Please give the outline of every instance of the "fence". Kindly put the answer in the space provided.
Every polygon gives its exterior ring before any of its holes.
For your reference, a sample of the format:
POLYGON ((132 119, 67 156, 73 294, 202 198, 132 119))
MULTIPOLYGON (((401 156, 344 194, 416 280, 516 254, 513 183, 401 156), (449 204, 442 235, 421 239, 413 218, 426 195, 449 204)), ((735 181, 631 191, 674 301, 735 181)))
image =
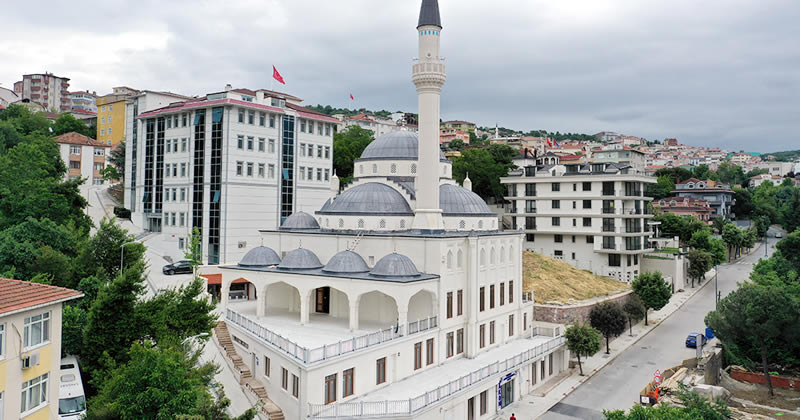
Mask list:
POLYGON ((441 400, 452 396, 494 375, 505 372, 518 367, 533 359, 537 358, 564 344, 566 339, 562 336, 551 339, 547 342, 505 360, 496 362, 463 376, 449 383, 425 392, 415 397, 404 400, 358 401, 334 404, 309 404, 309 417, 320 419, 342 417, 371 416, 387 417, 413 414, 441 400))
MULTIPOLYGON (((379 331, 311 349, 304 347, 264 327, 247 317, 231 309, 227 309, 226 316, 227 320, 258 338, 278 348, 296 360, 306 364, 318 362, 393 340, 403 336, 403 326, 387 328, 379 331)), ((438 323, 437 316, 408 323, 408 336, 413 334, 437 327, 438 323)))

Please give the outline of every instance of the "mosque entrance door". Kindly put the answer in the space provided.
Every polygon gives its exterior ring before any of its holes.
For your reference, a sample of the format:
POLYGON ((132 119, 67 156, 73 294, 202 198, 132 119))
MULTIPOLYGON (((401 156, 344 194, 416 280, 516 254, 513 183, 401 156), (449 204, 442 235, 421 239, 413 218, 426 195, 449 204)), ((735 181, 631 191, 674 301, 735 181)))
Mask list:
POLYGON ((323 287, 321 288, 317 288, 315 293, 316 297, 316 302, 315 309, 317 313, 322 313, 329 314, 329 309, 330 287, 323 287))

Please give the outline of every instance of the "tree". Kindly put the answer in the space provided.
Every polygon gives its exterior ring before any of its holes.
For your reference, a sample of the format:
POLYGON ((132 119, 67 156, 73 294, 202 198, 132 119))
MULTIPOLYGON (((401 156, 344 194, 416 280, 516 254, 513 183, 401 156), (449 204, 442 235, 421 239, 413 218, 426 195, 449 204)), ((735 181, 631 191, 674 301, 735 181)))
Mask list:
POLYGON ((473 191, 484 199, 492 198, 499 201, 503 200, 506 190, 500 182, 501 177, 507 176, 509 170, 515 165, 511 162, 516 153, 513 148, 506 145, 493 144, 486 148, 474 148, 464 150, 460 156, 453 161, 453 176, 458 183, 462 183, 468 172, 473 183, 473 191))
POLYGON ((449 143, 448 147, 450 150, 454 150, 459 151, 463 150, 466 146, 463 140, 456 138, 449 143))
POLYGON ((697 279, 698 283, 701 282, 705 275, 712 267, 712 259, 710 254, 704 250, 696 249, 691 249, 688 254, 689 266, 688 273, 692 280, 692 287, 694 287, 694 280, 697 279))
POLYGON ((800 231, 794 231, 776 244, 777 249, 781 252, 781 256, 791 265, 792 269, 798 273, 800 273, 800 231))
POLYGON ((712 237, 708 229, 704 229, 693 233, 689 243, 692 248, 708 252, 711 256, 713 264, 720 264, 726 260, 724 243, 720 240, 712 237))
POLYGON ((660 272, 643 272, 633 281, 632 286, 634 292, 641 300, 645 307, 645 325, 648 325, 647 310, 650 309, 658 310, 662 308, 668 303, 672 293, 670 284, 666 282, 660 272))
POLYGON ((800 228, 800 188, 792 188, 791 199, 781 206, 780 219, 781 223, 785 230, 790 233, 800 228))
POLYGON ((732 164, 727 160, 719 165, 716 171, 720 181, 732 185, 738 184, 741 185, 746 183, 749 179, 745 174, 741 166, 732 164))
POLYGON ((684 244, 688 243, 695 232, 708 229, 707 225, 694 216, 688 215, 679 216, 671 213, 667 213, 654 217, 655 221, 661 222, 661 233, 678 236, 681 243, 684 244))
POLYGON ((668 177, 673 184, 676 184, 683 181, 687 180, 693 176, 692 172, 686 169, 678 167, 680 168, 668 168, 660 169, 654 173, 654 177, 668 177))
POLYGON ((82 248, 78 261, 78 269, 82 277, 94 274, 98 269, 102 269, 110 278, 116 277, 121 265, 125 268, 144 261, 145 245, 135 241, 135 237, 126 230, 117 224, 115 218, 103 218, 98 229, 82 248))
POLYGON ((213 313, 215 306, 209 302, 209 298, 204 293, 204 281, 197 276, 192 282, 177 289, 171 289, 160 291, 158 295, 146 301, 138 303, 135 308, 134 319, 146 334, 160 342, 169 337, 183 338, 202 333, 210 333, 215 323, 216 317, 213 313))
POLYGON ((604 302, 596 305, 592 308, 589 314, 589 318, 591 326, 601 332, 606 341, 606 354, 610 354, 610 348, 609 343, 611 336, 615 337, 621 334, 624 330, 626 322, 626 315, 619 304, 615 302, 604 302))
POLYGON ((729 256, 728 260, 730 261, 732 256, 738 248, 738 247, 741 242, 741 230, 732 223, 727 223, 724 227, 722 231, 722 239, 728 248, 728 252, 729 256))
POLYGON ((708 165, 704 164, 701 164, 693 168, 693 176, 700 180, 719 180, 718 176, 714 171, 710 169, 708 165))
POLYGON ((604 410, 605 420, 682 420, 686 419, 699 420, 726 420, 732 418, 732 413, 725 402, 720 399, 712 401, 696 393, 688 390, 685 385, 679 384, 677 395, 682 405, 659 404, 655 406, 644 406, 637 404, 630 409, 627 414, 621 410, 604 410))
POLYGON ((355 160, 359 158, 364 150, 374 139, 374 135, 372 131, 364 129, 356 125, 350 125, 343 131, 334 133, 333 148, 333 165, 335 174, 339 177, 341 185, 346 185, 352 180, 355 160))
POLYGON ((633 322, 637 322, 645 316, 646 309, 643 303, 639 297, 635 294, 630 294, 626 302, 622 308, 627 316, 630 330, 630 334, 632 337, 632 326, 633 322))
POLYGON ((774 395, 768 367, 768 356, 781 353, 790 354, 800 351, 798 327, 800 323, 800 305, 797 300, 788 295, 779 287, 758 285, 750 283, 745 283, 720 301, 718 310, 709 312, 705 318, 705 322, 726 346, 733 346, 742 356, 752 360, 758 360, 760 355, 761 364, 771 396, 774 395))
POLYGON ((96 131, 93 132, 85 123, 85 122, 76 118, 72 114, 66 113, 62 113, 55 121, 53 127, 53 134, 57 136, 71 132, 75 132, 93 139, 96 137, 96 131))
POLYGON ((668 197, 670 196, 675 187, 674 183, 668 176, 662 176, 657 178, 657 183, 649 185, 647 189, 647 195, 654 198, 654 200, 657 200, 668 197))
POLYGON ((761 216, 756 216, 751 219, 751 221, 757 233, 758 237, 763 237, 767 235, 768 230, 770 226, 770 222, 767 217, 761 216))
POLYGON ((740 217, 752 214, 754 209, 753 204, 752 192, 748 189, 744 188, 733 187, 734 195, 733 199, 735 201, 732 207, 732 212, 740 217))
POLYGON ((87 319, 86 311, 74 303, 63 305, 62 320, 62 352, 66 355, 79 355, 81 351, 83 343, 83 329, 87 319))
POLYGON ((101 171, 105 180, 124 180, 126 143, 124 139, 114 147, 111 150, 109 158, 109 165, 101 171))
POLYGON ((600 351, 602 339, 600 331, 586 324, 578 323, 568 327, 565 332, 565 337, 567 341, 567 346, 570 351, 577 356, 579 367, 580 375, 583 376, 581 361, 581 356, 589 357, 600 351))

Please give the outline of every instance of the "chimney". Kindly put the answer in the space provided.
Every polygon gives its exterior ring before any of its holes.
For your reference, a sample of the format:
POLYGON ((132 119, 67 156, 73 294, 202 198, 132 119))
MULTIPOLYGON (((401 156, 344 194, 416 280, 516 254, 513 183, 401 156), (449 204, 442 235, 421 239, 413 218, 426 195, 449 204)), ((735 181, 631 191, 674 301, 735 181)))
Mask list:
POLYGON ((230 84, 226 84, 225 89, 226 93, 227 92, 232 90, 232 85, 230 84))

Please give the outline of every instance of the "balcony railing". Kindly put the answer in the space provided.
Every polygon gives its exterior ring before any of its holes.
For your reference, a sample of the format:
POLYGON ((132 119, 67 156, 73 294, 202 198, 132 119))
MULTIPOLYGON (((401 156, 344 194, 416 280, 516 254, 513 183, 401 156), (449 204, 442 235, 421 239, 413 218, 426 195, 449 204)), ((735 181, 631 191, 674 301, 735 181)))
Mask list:
POLYGON ((602 232, 608 232, 612 233, 615 232, 615 226, 613 225, 605 225, 605 223, 602 227, 602 232))
POLYGON ((411 415, 450 397, 464 392, 473 386, 495 375, 510 371, 563 345, 566 341, 563 336, 558 336, 540 345, 505 360, 496 362, 467 374, 444 385, 426 391, 415 397, 404 400, 358 401, 329 404, 309 404, 309 417, 319 419, 333 418, 378 417, 387 417, 411 415))
POLYGON ((615 209, 612 207, 603 207, 602 212, 604 214, 613 214, 615 213, 615 209))
MULTIPOLYGON (((264 327, 247 317, 231 309, 227 309, 226 316, 227 320, 261 340, 278 348, 296 360, 305 364, 309 364, 320 361, 325 360, 390 341, 403 336, 404 326, 391 327, 372 333, 335 343, 314 348, 306 348, 264 327)), ((438 326, 437 317, 435 316, 427 319, 411 322, 407 326, 410 335, 430 329, 438 326)))

